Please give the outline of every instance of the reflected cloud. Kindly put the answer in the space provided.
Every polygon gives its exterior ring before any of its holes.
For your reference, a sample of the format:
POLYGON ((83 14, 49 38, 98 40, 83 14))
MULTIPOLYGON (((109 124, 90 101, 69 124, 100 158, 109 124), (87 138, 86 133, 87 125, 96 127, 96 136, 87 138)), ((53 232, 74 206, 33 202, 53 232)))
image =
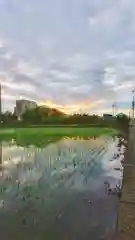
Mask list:
POLYGON ((24 147, 19 147, 16 145, 1 144, 1 163, 4 167, 4 172, 5 176, 10 176, 12 180, 11 184, 16 184, 16 180, 20 182, 20 184, 36 184, 39 182, 43 184, 49 184, 51 189, 58 187, 65 189, 71 189, 84 191, 89 188, 94 189, 100 188, 104 180, 108 179, 114 184, 121 178, 120 171, 115 171, 114 168, 120 165, 120 161, 116 159, 112 162, 110 161, 113 155, 116 150, 117 140, 110 138, 101 137, 99 138, 93 138, 87 139, 79 138, 75 138, 62 139, 56 143, 47 144, 44 148, 35 148, 34 146, 24 147))
MULTIPOLYGON (((104 181, 109 182, 111 187, 115 187, 121 177, 114 174, 119 171, 114 171, 115 159, 113 165, 113 171, 109 171, 112 169, 112 163, 110 160, 117 149, 117 140, 110 137, 104 137, 85 139, 81 138, 71 139, 62 139, 56 142, 52 142, 44 147, 28 146, 22 147, 15 145, 15 142, 5 143, 5 142, 1 144, 3 170, 0 179, 0 189, 1 193, 0 206, 0 211, 6 212, 6 216, 8 216, 8 223, 10 218, 10 212, 18 222, 10 221, 15 227, 22 217, 22 213, 26 212, 27 220, 34 219, 39 215, 40 220, 44 214, 43 223, 46 225, 50 224, 51 230, 54 223, 56 224, 56 217, 60 218, 61 212, 64 212, 64 216, 66 220, 70 210, 71 218, 72 220, 74 216, 74 211, 72 211, 76 204, 79 211, 86 210, 85 217, 89 210, 94 212, 87 217, 91 217, 91 223, 93 220, 93 216, 98 215, 97 219, 101 224, 103 221, 103 216, 106 220, 106 210, 105 210, 107 203, 110 203, 108 218, 112 218, 110 212, 112 212, 114 217, 117 215, 117 204, 118 200, 117 196, 112 198, 105 193, 105 188, 104 181), (66 206, 70 206, 72 210, 67 209, 66 206), (93 204, 91 209, 88 204, 93 204), (50 215, 51 217, 51 225, 50 222, 50 215)), ((7 218, 5 218, 7 223, 7 218)))

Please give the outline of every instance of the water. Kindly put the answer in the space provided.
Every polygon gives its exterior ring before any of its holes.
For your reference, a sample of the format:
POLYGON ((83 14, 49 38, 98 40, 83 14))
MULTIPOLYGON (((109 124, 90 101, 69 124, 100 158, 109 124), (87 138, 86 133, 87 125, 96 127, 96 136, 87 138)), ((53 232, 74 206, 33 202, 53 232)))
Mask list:
POLYGON ((118 139, 106 138, 101 137, 96 139, 69 139, 65 138, 53 143, 47 140, 48 144, 45 144, 46 147, 39 148, 34 146, 17 146, 13 140, 11 143, 2 142, 0 149, 1 161, 0 184, 0 219, 1 239, 8 239, 16 240, 27 239, 37 240, 48 239, 68 239, 72 240, 103 239, 110 239, 115 232, 115 226, 117 217, 118 203, 119 200, 117 195, 108 195, 107 192, 105 182, 109 182, 111 188, 115 188, 116 185, 121 185, 123 170, 121 163, 123 156, 123 145, 120 149, 120 155, 114 160, 113 155, 119 151, 117 147, 118 139))

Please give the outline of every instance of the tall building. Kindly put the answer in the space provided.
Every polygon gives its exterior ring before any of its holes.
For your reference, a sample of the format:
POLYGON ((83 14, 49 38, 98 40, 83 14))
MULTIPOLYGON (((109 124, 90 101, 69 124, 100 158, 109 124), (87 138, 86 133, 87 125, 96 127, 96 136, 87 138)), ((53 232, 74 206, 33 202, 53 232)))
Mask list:
POLYGON ((21 120, 22 115, 26 110, 36 108, 37 107, 37 103, 36 102, 23 99, 19 100, 16 100, 16 105, 15 109, 16 115, 18 120, 21 120))

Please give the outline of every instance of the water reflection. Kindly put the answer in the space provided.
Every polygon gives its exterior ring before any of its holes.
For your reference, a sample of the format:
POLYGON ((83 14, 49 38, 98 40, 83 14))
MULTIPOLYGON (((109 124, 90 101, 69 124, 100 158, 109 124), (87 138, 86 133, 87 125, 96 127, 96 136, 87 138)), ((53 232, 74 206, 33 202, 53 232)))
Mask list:
POLYGON ((38 148, 45 148, 48 144, 53 143, 54 143, 60 140, 60 137, 56 136, 58 137, 54 136, 56 137, 44 137, 43 139, 43 137, 39 135, 38 137, 38 135, 35 137, 27 136, 27 138, 25 137, 20 136, 16 137, 16 139, 14 139, 14 138, 9 140, 8 143, 10 146, 15 145, 19 147, 19 146, 24 147, 34 146, 38 148))
MULTIPOLYGON (((106 235, 106 227, 112 232, 114 226, 117 214, 118 200, 117 196, 112 195, 108 197, 106 193, 105 182, 110 183, 109 187, 113 188, 122 181, 122 172, 114 169, 120 167, 122 155, 114 159, 113 157, 118 151, 117 147, 118 143, 118 139, 114 139, 107 137, 102 137, 96 139, 90 138, 86 140, 82 139, 74 139, 64 138, 57 142, 47 141, 44 148, 36 147, 32 145, 27 146, 17 146, 13 140, 10 144, 3 141, 1 148, 1 160, 3 167, 0 179, 1 198, 0 201, 0 214, 5 217, 0 219, 0 230, 5 226, 7 230, 6 234, 2 229, 1 234, 3 238, 8 239, 8 234, 11 235, 10 239, 19 239, 14 237, 14 232, 19 233, 23 239, 57 239, 83 239, 100 239, 101 235, 106 235)), ((122 153, 122 147, 119 152, 122 153)))

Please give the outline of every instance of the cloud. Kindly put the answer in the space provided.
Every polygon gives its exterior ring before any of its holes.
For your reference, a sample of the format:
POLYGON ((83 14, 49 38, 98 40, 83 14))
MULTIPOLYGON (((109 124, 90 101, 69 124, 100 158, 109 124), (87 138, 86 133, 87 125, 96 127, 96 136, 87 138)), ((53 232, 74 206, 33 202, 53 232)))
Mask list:
POLYGON ((42 70, 38 67, 32 65, 32 63, 28 62, 25 61, 20 59, 17 63, 16 70, 18 74, 22 74, 26 73, 26 76, 31 77, 35 77, 41 74, 42 72, 42 70))
POLYGON ((125 0, 112 0, 108 1, 104 0, 82 0, 60 0, 56 1, 50 0, 32 0, 28 1, 24 0, 13 0, 9 1, 0 1, 0 81, 4 87, 3 102, 4 109, 12 109, 15 103, 15 99, 20 96, 40 102, 50 101, 63 109, 65 108, 70 112, 82 108, 86 111, 91 112, 97 111, 97 102, 105 101, 99 104, 100 109, 98 111, 110 110, 113 101, 122 102, 125 104, 125 109, 127 109, 126 101, 130 102, 132 89, 135 83, 135 44, 134 40, 135 36, 135 4, 134 0, 129 1, 125 0), (86 104, 79 105, 83 102, 86 104))

